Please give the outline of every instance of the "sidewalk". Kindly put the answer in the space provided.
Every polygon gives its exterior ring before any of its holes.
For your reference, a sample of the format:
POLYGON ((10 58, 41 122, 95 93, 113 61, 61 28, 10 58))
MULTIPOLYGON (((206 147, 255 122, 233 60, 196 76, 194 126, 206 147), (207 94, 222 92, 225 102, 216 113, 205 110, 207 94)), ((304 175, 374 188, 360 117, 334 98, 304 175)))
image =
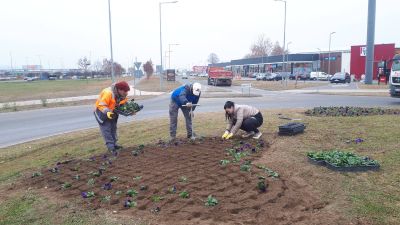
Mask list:
MULTIPOLYGON (((98 98, 98 95, 90 95, 88 96, 67 97, 61 98, 46 99, 46 104, 53 103, 72 102, 86 100, 93 100, 98 98)), ((22 106, 39 105, 43 104, 43 100, 30 100, 26 101, 22 101, 12 102, 0 103, 0 108, 7 106, 11 107, 12 106, 22 106)), ((142 91, 135 89, 131 86, 131 91, 130 91, 128 96, 158 96, 164 94, 164 92, 152 92, 142 91)))

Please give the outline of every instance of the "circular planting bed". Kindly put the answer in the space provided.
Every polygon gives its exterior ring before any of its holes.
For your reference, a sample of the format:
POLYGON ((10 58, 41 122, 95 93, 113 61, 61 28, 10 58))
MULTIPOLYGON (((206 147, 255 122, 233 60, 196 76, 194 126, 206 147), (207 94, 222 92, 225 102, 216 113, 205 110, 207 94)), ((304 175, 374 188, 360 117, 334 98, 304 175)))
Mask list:
POLYGON ((305 114, 309 116, 361 116, 382 115, 400 115, 400 109, 378 108, 374 108, 352 107, 316 107, 314 108, 306 111, 305 114))
POLYGON ((43 190, 46 194, 69 200, 77 200, 86 208, 96 210, 104 210, 112 212, 116 215, 131 216, 133 220, 137 218, 147 221, 151 224, 292 224, 296 223, 309 224, 319 223, 326 220, 320 216, 320 209, 325 208, 325 203, 321 203, 314 195, 304 190, 301 185, 279 176, 277 172, 264 165, 260 165, 255 162, 263 153, 268 151, 268 144, 261 141, 242 142, 236 141, 223 141, 218 138, 207 138, 197 143, 183 142, 178 142, 170 146, 162 142, 152 146, 141 146, 123 150, 117 154, 97 155, 85 160, 70 160, 58 163, 54 167, 33 173, 24 182, 24 186, 43 190))

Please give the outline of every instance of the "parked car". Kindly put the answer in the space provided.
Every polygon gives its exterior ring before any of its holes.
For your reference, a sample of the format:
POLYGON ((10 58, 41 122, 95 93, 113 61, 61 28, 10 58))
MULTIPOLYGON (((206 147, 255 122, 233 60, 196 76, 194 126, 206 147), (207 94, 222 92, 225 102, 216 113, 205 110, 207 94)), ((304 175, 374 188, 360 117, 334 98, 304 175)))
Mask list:
POLYGON ((338 72, 339 73, 335 73, 330 79, 330 82, 333 83, 350 83, 351 81, 351 79, 350 74, 346 73, 338 72))
POLYGON ((182 79, 188 79, 188 77, 187 73, 183 73, 182 75, 182 79))
POLYGON ((267 80, 267 74, 265 73, 258 73, 256 79, 258 81, 262 80, 265 81, 267 80))
POLYGON ((249 74, 249 78, 256 78, 258 74, 259 73, 251 73, 253 74, 249 74))
POLYGON ((271 73, 267 75, 266 78, 267 81, 275 81, 278 75, 279 74, 273 73, 271 73))
POLYGON ((313 80, 329 80, 330 77, 329 74, 328 74, 324 72, 311 72, 310 75, 310 79, 313 80))

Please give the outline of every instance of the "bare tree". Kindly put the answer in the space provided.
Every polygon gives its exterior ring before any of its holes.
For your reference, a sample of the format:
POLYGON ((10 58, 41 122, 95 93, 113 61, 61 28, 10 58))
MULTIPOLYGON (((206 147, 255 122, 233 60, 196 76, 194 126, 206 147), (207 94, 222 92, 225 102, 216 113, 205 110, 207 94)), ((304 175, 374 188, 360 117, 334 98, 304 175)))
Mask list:
POLYGON ((91 64, 90 60, 87 59, 87 57, 85 57, 78 60, 78 65, 80 69, 84 70, 84 72, 86 72, 88 68, 91 64))
POLYGON ((245 56, 245 58, 253 58, 257 57, 268 56, 270 55, 272 51, 273 45, 270 39, 265 36, 265 34, 261 34, 255 42, 251 45, 250 49, 250 53, 245 56))
POLYGON ((97 60, 97 61, 94 62, 92 66, 93 70, 97 72, 100 72, 102 69, 102 63, 101 62, 97 60))
POLYGON ((211 64, 215 64, 220 62, 220 60, 217 54, 215 53, 211 53, 208 57, 208 62, 211 64))
MULTIPOLYGON (((102 68, 103 72, 105 72, 107 74, 111 74, 111 60, 105 59, 103 59, 103 63, 102 68)), ((115 75, 122 75, 123 72, 124 74, 126 70, 118 63, 114 61, 113 64, 114 71, 115 75)))
POLYGON ((150 58, 150 60, 146 62, 143 66, 143 68, 146 74, 148 80, 152 74, 153 76, 154 70, 152 61, 150 58))
MULTIPOLYGON (((273 56, 279 55, 283 55, 284 51, 282 45, 281 47, 278 41, 276 41, 273 47, 271 54, 273 56)), ((287 53, 289 52, 285 51, 287 55, 287 53)))

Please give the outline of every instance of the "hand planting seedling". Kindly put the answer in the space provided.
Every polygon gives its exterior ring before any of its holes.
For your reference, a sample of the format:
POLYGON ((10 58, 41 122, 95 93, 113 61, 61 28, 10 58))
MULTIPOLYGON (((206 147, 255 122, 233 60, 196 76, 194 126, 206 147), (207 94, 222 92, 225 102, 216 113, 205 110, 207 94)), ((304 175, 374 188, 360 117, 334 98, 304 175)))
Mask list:
POLYGON ((93 191, 90 191, 86 192, 82 192, 81 195, 83 198, 91 198, 95 196, 95 193, 93 191))
POLYGON ((111 196, 103 196, 101 200, 101 202, 110 202, 111 198, 111 196))
POLYGON ((42 176, 42 173, 40 172, 34 172, 31 177, 31 178, 38 177, 42 176))
POLYGON ((230 163, 230 161, 225 159, 224 160, 220 160, 220 165, 225 166, 230 163))
POLYGON ((189 194, 187 191, 184 191, 182 192, 178 195, 182 198, 189 198, 190 195, 189 194))
POLYGON ((137 205, 137 203, 136 202, 129 199, 126 199, 124 202, 124 207, 126 208, 130 208, 138 206, 137 205))
POLYGON ((95 182, 95 179, 94 178, 90 178, 87 183, 88 186, 94 186, 95 182))
POLYGON ((209 195, 205 203, 205 206, 210 207, 216 206, 218 204, 218 200, 211 195, 209 195))
POLYGON ((73 179, 78 180, 80 180, 80 175, 75 175, 73 178, 73 179))
POLYGON ((179 182, 181 182, 186 183, 187 181, 187 177, 186 176, 182 176, 179 178, 179 182))
POLYGON ((103 189, 106 190, 111 190, 112 188, 112 184, 111 183, 107 183, 103 185, 103 189))
POLYGON ((161 196, 155 195, 156 196, 152 196, 151 198, 153 202, 159 202, 165 198, 161 196))
POLYGON ((129 189, 127 192, 127 196, 132 197, 137 196, 138 192, 137 191, 133 189, 129 189))
POLYGON ((62 189, 67 189, 73 186, 69 183, 67 182, 65 182, 65 183, 61 185, 62 189))
POLYGON ((116 176, 112 176, 111 178, 110 176, 110 182, 114 182, 118 180, 120 178, 116 176))

